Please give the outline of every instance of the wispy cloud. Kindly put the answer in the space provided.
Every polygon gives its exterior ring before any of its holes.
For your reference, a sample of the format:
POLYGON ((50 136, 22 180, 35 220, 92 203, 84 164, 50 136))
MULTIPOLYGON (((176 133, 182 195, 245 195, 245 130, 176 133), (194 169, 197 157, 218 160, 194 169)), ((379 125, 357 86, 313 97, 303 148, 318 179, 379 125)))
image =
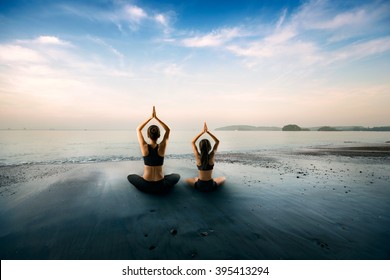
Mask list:
POLYGON ((60 48, 64 47, 68 47, 72 48, 74 46, 68 41, 66 41, 56 36, 48 35, 42 35, 32 39, 21 39, 15 40, 16 44, 22 45, 27 47, 36 48, 53 47, 53 48, 57 47, 60 48))
POLYGON ((369 1, 365 4, 364 2, 359 5, 346 10, 338 10, 338 6, 334 5, 333 1, 323 0, 312 0, 301 6, 301 7, 292 17, 292 21, 303 29, 308 29, 327 30, 339 32, 341 27, 341 29, 348 28, 352 30, 362 28, 370 28, 375 27, 375 24, 389 17, 390 5, 385 1, 369 1))
POLYGON ((39 37, 35 39, 35 42, 43 44, 58 45, 65 46, 69 46, 70 44, 71 43, 62 40, 55 36, 39 36, 39 37))
POLYGON ((123 7, 125 18, 132 22, 137 22, 137 23, 146 18, 147 18, 147 15, 145 11, 141 8, 137 6, 131 5, 126 5, 123 7))
POLYGON ((37 63, 46 61, 45 57, 38 52, 32 49, 24 47, 19 45, 9 44, 2 44, 4 45, 0 45, 0 62, 5 65, 10 65, 8 64, 14 62, 33 63, 37 63))
POLYGON ((112 18, 113 18, 118 22, 119 22, 123 21, 128 23, 130 28, 133 30, 137 30, 142 21, 148 18, 148 16, 146 12, 141 8, 137 6, 133 5, 126 5, 122 7, 117 11, 112 12, 112 18))
POLYGON ((84 6, 83 4, 61 5, 61 7, 65 12, 84 18, 94 21, 112 22, 122 32, 128 28, 132 31, 137 31, 142 25, 154 25, 157 27, 162 27, 162 30, 166 33, 172 29, 170 25, 173 13, 169 11, 165 12, 148 11, 147 9, 138 5, 123 3, 125 2, 113 2, 113 6, 106 10, 97 9, 90 6, 84 6))
POLYGON ((153 18, 158 25, 159 26, 160 26, 165 34, 170 34, 174 29, 172 26, 172 22, 174 21, 175 15, 176 14, 171 11, 170 12, 164 13, 156 13, 153 18))
POLYGON ((168 26, 169 22, 166 15, 162 14, 156 14, 154 17, 155 20, 159 23, 164 26, 168 26))
POLYGON ((365 23, 369 20, 367 12, 363 9, 353 11, 337 14, 335 17, 318 22, 314 22, 314 24, 309 26, 306 27, 308 28, 319 29, 334 30, 348 26, 359 26, 365 23))
POLYGON ((330 52, 324 57, 324 63, 329 63, 348 60, 350 59, 355 60, 374 55, 382 54, 382 53, 390 51, 390 37, 385 37, 383 38, 375 39, 364 42, 361 42, 346 46, 336 51, 330 52))
POLYGON ((181 41, 184 46, 189 47, 201 48, 202 47, 213 47, 220 46, 233 39, 239 37, 241 33, 239 28, 225 28, 223 29, 215 30, 205 35, 186 38, 181 41))
MULTIPOLYGON (((273 63, 282 63, 288 58, 287 63, 295 60, 296 65, 305 67, 317 63, 324 65, 332 63, 374 55, 389 51, 388 46, 388 39, 379 37, 381 33, 389 34, 379 24, 384 20, 389 20, 390 14, 390 7, 387 3, 379 2, 368 4, 344 11, 336 10, 328 0, 313 0, 303 5, 289 16, 287 10, 283 10, 275 25, 268 34, 260 36, 239 36, 238 28, 231 28, 232 32, 212 32, 203 36, 188 38, 183 40, 183 45, 189 47, 218 47, 226 50, 237 56, 245 58, 245 64, 252 67, 264 62, 265 59, 272 59, 273 63), (349 40, 337 45, 331 45, 348 38, 349 40), (232 38, 237 39, 231 43, 232 38)), ((253 34, 249 30, 254 28, 248 26, 244 27, 240 26, 240 33, 253 34)))
POLYGON ((116 57, 119 59, 121 65, 123 65, 124 61, 125 55, 116 48, 109 44, 107 42, 100 38, 92 36, 88 36, 87 38, 92 41, 108 50, 111 53, 116 57))
MULTIPOLYGON (((106 78, 112 76, 122 76, 133 77, 132 72, 122 63, 117 64, 107 63, 108 57, 96 59, 96 54, 92 54, 88 57, 75 46, 57 37, 47 36, 41 36, 30 40, 17 40, 12 43, 0 44, 0 64, 6 67, 7 71, 1 71, 2 79, 10 81, 15 80, 23 81, 14 86, 17 88, 30 84, 30 81, 34 81, 34 86, 31 87, 30 91, 37 90, 47 91, 50 87, 45 88, 51 80, 59 85, 74 84, 79 84, 82 79, 88 80, 91 77, 101 77, 106 78), (71 49, 68 45, 72 45, 71 49)), ((103 41, 95 38, 95 42, 105 47, 116 57, 122 60, 124 56, 117 50, 103 41)))
MULTIPOLYGON (((0 103, 7 102, 0 111, 1 118, 5 121, 12 119, 13 124, 18 122, 26 124, 30 121, 43 124, 51 123, 55 124, 56 120, 69 118, 69 120, 73 118, 82 121, 88 116, 93 119, 99 116, 104 111, 111 110, 110 118, 116 115, 122 115, 126 110, 124 103, 129 98, 124 89, 126 83, 131 83, 134 75, 129 66, 110 62, 110 57, 104 56, 98 57, 97 53, 86 54, 83 50, 79 49, 78 45, 67 42, 58 37, 53 37, 45 35, 28 40, 17 40, 4 44, 0 44, 0 64, 2 69, 0 73, 0 103), (116 94, 120 98, 113 98, 116 94)), ((114 57, 122 57, 121 53, 103 41, 95 38, 97 43, 112 52, 114 57)))
POLYGON ((287 14, 287 9, 284 9, 281 14, 281 15, 278 20, 276 25, 276 29, 279 29, 283 24, 286 18, 287 14))
POLYGON ((227 46, 227 49, 233 53, 239 56, 257 58, 261 59, 264 58, 288 57, 293 57, 297 58, 300 57, 303 59, 308 56, 316 54, 316 45, 310 42, 297 41, 293 42, 276 43, 272 40, 267 42, 266 38, 264 41, 251 43, 249 46, 244 47, 240 47, 236 45, 227 46))

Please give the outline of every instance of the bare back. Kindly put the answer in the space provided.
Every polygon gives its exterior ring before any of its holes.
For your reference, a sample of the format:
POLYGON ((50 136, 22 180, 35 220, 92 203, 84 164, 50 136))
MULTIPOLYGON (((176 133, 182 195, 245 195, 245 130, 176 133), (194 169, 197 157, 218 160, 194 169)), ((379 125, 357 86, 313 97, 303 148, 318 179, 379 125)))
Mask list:
MULTIPOLYGON (((203 181, 207 181, 213 179, 212 174, 213 174, 213 170, 198 170, 198 178, 203 181)), ((198 151, 196 154, 195 152, 195 158, 197 166, 200 166, 201 164, 200 155, 198 151)), ((211 151, 209 161, 209 165, 214 165, 214 157, 215 153, 211 151)))
POLYGON ((144 165, 144 171, 143 178, 148 181, 158 181, 164 179, 163 166, 150 166, 144 165))

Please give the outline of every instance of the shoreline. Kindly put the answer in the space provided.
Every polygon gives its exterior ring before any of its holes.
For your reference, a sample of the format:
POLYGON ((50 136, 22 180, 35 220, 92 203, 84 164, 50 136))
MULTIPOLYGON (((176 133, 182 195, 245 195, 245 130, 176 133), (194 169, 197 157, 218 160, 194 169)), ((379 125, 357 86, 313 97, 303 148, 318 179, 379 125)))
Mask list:
POLYGON ((366 145, 362 146, 359 142, 359 145, 353 146, 331 147, 320 147, 309 149, 304 150, 306 151, 297 152, 304 155, 318 155, 316 156, 327 155, 345 156, 352 157, 390 157, 390 144, 378 145, 366 145))
POLYGON ((184 179, 197 175, 194 160, 188 158, 166 159, 165 173, 180 173, 181 179, 172 192, 164 196, 158 196, 142 193, 128 183, 126 178, 129 173, 142 173, 142 161, 131 161, 54 165, 37 165, 0 167, 1 182, 0 193, 0 259, 221 259, 322 259, 390 259, 390 205, 387 199, 390 195, 390 158, 387 150, 378 152, 383 156, 373 156, 362 149, 354 149, 358 156, 345 156, 344 150, 336 149, 332 153, 308 154, 301 150, 282 151, 270 154, 266 152, 218 154, 214 175, 227 177, 227 183, 214 193, 200 193, 185 184, 184 179), (6 171, 14 177, 3 180, 6 171))

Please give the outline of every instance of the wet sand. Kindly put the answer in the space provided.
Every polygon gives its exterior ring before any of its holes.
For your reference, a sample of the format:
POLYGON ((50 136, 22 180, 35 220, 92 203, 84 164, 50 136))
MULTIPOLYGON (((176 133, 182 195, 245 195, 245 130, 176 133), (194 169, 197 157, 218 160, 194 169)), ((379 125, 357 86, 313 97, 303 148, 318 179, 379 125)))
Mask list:
POLYGON ((130 173, 142 173, 142 163, 136 161, 83 164, 47 165, 28 165, 0 167, 0 259, 235 259, 390 259, 390 153, 385 149, 354 149, 353 154, 345 154, 345 149, 330 149, 325 152, 321 149, 218 154, 214 176, 227 176, 227 183, 214 193, 200 193, 185 184, 184 178, 196 176, 195 162, 191 159, 166 159, 165 173, 178 172, 182 179, 170 194, 160 196, 141 193, 129 184, 126 177, 130 173))

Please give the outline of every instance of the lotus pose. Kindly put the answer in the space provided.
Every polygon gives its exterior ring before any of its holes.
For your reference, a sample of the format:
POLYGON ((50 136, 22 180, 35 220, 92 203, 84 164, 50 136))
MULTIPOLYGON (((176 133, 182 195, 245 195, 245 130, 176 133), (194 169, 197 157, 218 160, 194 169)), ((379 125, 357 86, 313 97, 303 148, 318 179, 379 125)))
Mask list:
POLYGON ((215 154, 219 145, 219 141, 208 129, 205 122, 203 131, 198 134, 192 141, 192 145, 197 167, 199 171, 198 177, 194 178, 189 178, 185 181, 196 189, 207 192, 215 190, 217 187, 225 182, 225 177, 212 178, 212 170, 213 172, 215 154), (196 145, 197 140, 206 132, 215 142, 213 149, 208 139, 202 139, 199 143, 199 151, 196 145))
POLYGON ((171 189, 180 179, 180 175, 176 174, 164 175, 163 170, 164 157, 168 139, 169 139, 170 129, 166 124, 157 117, 155 107, 153 107, 152 116, 137 127, 137 135, 144 161, 144 173, 142 177, 135 174, 128 175, 128 180, 138 189, 145 192, 156 193, 162 193, 171 189), (160 136, 160 130, 158 126, 154 125, 148 126, 147 135, 150 140, 150 145, 146 142, 142 133, 142 129, 153 119, 156 119, 165 131, 163 138, 159 144, 156 143, 160 136))

